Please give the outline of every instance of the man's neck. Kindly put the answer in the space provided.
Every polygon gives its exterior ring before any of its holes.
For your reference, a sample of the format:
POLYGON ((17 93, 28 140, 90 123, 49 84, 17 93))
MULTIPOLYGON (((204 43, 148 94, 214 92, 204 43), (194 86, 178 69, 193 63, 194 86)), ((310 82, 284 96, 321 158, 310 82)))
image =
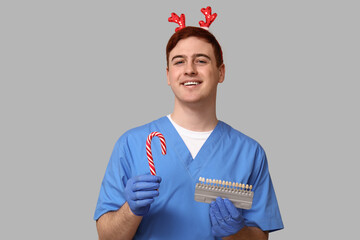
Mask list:
POLYGON ((209 108, 209 106, 205 107, 197 105, 198 106, 191 105, 177 104, 175 101, 175 105, 173 113, 171 115, 172 120, 179 125, 184 128, 193 131, 203 132, 212 130, 217 126, 218 120, 216 114, 215 104, 209 108))

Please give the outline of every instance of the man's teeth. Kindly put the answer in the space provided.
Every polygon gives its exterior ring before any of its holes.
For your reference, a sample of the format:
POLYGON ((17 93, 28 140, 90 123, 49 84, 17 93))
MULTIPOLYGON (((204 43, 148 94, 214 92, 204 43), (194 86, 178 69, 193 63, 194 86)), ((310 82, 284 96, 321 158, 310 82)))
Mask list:
POLYGON ((197 85, 199 84, 199 82, 187 82, 183 84, 186 86, 195 85, 197 85))

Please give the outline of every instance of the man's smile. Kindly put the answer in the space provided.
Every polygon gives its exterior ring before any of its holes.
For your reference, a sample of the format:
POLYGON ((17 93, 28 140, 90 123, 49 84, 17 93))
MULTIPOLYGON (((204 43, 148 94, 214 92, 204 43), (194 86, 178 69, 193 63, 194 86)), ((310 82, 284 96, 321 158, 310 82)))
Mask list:
POLYGON ((182 83, 182 85, 187 86, 194 86, 198 85, 202 83, 201 81, 193 80, 191 81, 186 81, 182 83))

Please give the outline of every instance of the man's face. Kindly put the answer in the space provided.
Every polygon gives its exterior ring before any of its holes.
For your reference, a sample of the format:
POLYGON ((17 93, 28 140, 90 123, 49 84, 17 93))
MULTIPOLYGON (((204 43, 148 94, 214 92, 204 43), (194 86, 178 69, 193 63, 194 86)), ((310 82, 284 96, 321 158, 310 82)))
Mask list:
POLYGON ((175 95, 175 99, 176 103, 181 103, 185 104, 190 103, 203 103, 208 104, 215 103, 216 97, 217 84, 224 81, 225 68, 223 64, 219 67, 216 66, 216 61, 212 45, 204 40, 196 37, 190 37, 185 39, 180 40, 172 50, 169 55, 169 65, 167 69, 167 80, 168 84, 172 89, 175 95))

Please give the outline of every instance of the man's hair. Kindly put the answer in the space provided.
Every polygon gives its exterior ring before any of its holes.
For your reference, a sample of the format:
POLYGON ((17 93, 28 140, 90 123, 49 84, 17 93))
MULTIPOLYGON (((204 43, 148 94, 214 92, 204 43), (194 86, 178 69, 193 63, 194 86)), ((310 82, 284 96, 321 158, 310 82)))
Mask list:
POLYGON ((216 63, 217 67, 220 67, 223 63, 223 57, 222 50, 220 45, 213 34, 209 32, 209 31, 199 27, 196 27, 188 26, 174 33, 169 40, 166 48, 166 52, 167 66, 169 66, 169 55, 171 51, 177 44, 180 40, 185 39, 191 37, 196 37, 204 40, 212 45, 214 50, 214 54, 216 59, 216 63))

